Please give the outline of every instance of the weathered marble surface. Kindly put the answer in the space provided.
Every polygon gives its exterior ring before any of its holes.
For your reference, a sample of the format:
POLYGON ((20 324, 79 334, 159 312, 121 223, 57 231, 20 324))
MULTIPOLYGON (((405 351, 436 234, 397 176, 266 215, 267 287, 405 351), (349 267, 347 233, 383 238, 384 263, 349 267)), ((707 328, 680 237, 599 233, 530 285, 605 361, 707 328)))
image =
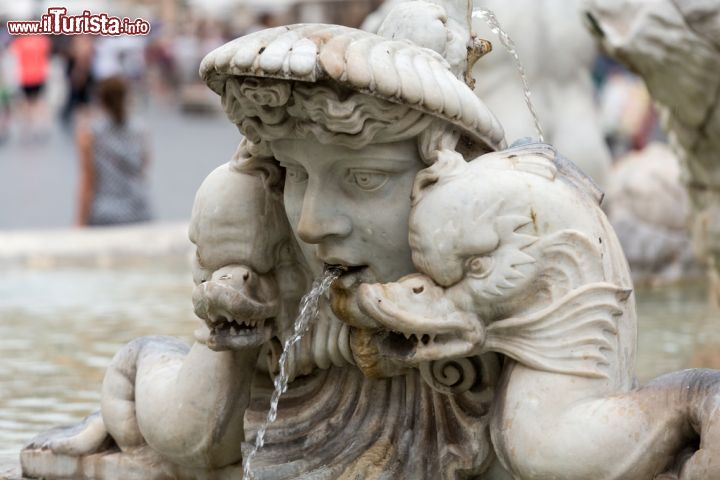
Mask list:
MULTIPOLYGON (((439 12, 439 3, 413 2, 384 37, 338 26, 298 25, 260 31, 219 48, 202 61, 201 76, 222 99, 227 115, 245 136, 232 160, 209 175, 197 194, 189 233, 196 246, 193 306, 204 323, 191 347, 169 337, 145 337, 132 341, 117 353, 104 379, 100 411, 81 424, 40 434, 20 455, 24 473, 32 477, 167 478, 237 478, 267 409, 280 346, 287 337, 301 294, 328 264, 344 270, 320 304, 320 315, 292 355, 291 382, 252 468, 255 479, 475 478, 492 480, 654 478, 711 478, 720 475, 720 372, 707 370, 677 372, 638 388, 633 376, 637 325, 629 269, 617 239, 599 205, 601 194, 593 182, 547 144, 520 144, 506 150, 502 127, 464 81, 463 59, 454 57, 457 35, 463 35, 460 1, 439 12), (429 29, 411 42, 398 37, 412 26, 429 29)), ((467 39, 466 47, 481 48, 482 44, 467 39)))
POLYGON ((434 364, 461 366, 465 378, 472 369, 457 359, 490 351, 505 355, 500 395, 494 400, 490 429, 493 445, 501 463, 517 479, 568 478, 621 478, 650 479, 664 471, 669 479, 677 466, 683 478, 711 478, 720 473, 719 449, 720 371, 691 370, 665 375, 640 388, 633 385, 636 322, 628 270, 617 239, 598 205, 599 193, 574 166, 555 157, 553 149, 542 145, 528 145, 485 155, 468 163, 457 153, 442 151, 436 163, 419 173, 413 191, 414 207, 410 217, 410 243, 418 272, 389 284, 360 285, 357 296, 361 312, 391 331, 414 335, 414 345, 402 346, 379 333, 377 351, 384 356, 396 356, 395 364, 416 365, 433 382, 434 364), (446 211, 467 219, 461 226, 446 211), (700 449, 693 445, 699 435, 700 449))
POLYGON ((587 7, 595 24, 595 30, 607 51, 642 76, 661 113, 661 119, 668 132, 670 140, 683 165, 684 178, 692 203, 692 222, 693 242, 699 258, 706 263, 709 273, 711 300, 720 306, 720 163, 717 152, 720 148, 720 40, 720 2, 713 0, 678 1, 672 0, 621 0, 612 2, 590 1, 587 7))

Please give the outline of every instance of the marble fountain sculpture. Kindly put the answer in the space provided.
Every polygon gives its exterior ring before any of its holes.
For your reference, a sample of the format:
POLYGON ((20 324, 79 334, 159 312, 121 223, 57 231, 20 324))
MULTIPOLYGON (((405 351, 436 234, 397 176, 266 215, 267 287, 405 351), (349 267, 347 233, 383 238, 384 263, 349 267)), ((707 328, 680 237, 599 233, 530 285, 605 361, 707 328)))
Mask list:
POLYGON ((487 49, 487 43, 470 36, 464 5, 413 2, 396 21, 373 34, 341 26, 306 24, 264 30, 230 42, 205 57, 200 73, 244 136, 234 157, 207 177, 196 197, 189 235, 197 250, 193 271, 195 313, 205 321, 192 346, 167 337, 142 337, 125 346, 113 359, 103 382, 100 410, 79 424, 42 433, 20 453, 23 475, 30 478, 193 479, 255 478, 260 479, 707 479, 720 478, 720 371, 688 370, 663 376, 642 387, 633 379, 637 318, 629 271, 619 243, 599 205, 602 195, 594 184, 550 145, 529 142, 506 147, 501 126, 464 81, 468 61, 487 49), (317 312, 301 340, 293 344, 297 309, 317 312), (268 426, 264 424, 273 394, 273 376, 284 392, 268 426), (301 297, 320 276, 309 296, 301 297))

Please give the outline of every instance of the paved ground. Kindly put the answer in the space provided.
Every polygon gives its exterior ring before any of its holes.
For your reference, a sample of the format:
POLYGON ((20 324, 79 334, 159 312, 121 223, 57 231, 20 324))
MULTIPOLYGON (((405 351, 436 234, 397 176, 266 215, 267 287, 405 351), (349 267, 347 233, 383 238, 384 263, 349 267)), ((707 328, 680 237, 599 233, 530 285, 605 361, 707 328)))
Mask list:
MULTIPOLYGON (((143 108, 140 116, 152 131, 152 145, 151 192, 157 219, 161 221, 188 220, 195 191, 204 177, 216 166, 228 160, 238 144, 240 137, 235 127, 221 114, 190 115, 180 113, 178 107, 154 104, 150 100, 150 105, 143 108)), ((51 228, 72 226, 74 220, 77 194, 78 162, 71 134, 65 133, 56 122, 46 141, 21 141, 18 129, 10 140, 0 145, 0 230, 51 228)))

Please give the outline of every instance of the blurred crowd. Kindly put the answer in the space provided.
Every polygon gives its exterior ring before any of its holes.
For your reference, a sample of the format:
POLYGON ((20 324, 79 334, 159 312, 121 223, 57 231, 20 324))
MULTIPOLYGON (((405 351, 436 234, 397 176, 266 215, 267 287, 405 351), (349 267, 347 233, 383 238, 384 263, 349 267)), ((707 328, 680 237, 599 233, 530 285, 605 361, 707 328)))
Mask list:
MULTIPOLYGON (((6 28, 6 19, 0 19, 0 143, 8 139, 12 120, 18 123, 18 131, 31 140, 41 140, 51 118, 48 103, 57 103, 59 118, 65 126, 70 126, 76 113, 81 112, 91 104, 95 87, 104 78, 121 74, 127 79, 136 97, 145 98, 149 95, 165 101, 177 101, 184 108, 190 111, 209 109, 211 101, 198 81, 197 70, 200 61, 205 54, 227 41, 253 31, 286 23, 293 20, 292 15, 260 11, 249 21, 240 26, 229 21, 192 16, 178 24, 169 36, 162 22, 154 22, 150 35, 109 37, 86 35, 64 36, 10 36, 6 28)), ((595 76, 603 127, 614 155, 640 148, 657 134, 656 122, 649 97, 642 82, 617 64, 601 56, 596 65, 595 76)))
POLYGON ((653 141, 664 141, 665 135, 660 127, 658 116, 643 80, 620 64, 603 55, 598 55, 592 72, 595 85, 601 126, 613 158, 617 159, 630 152, 642 150, 653 141))
MULTIPOLYGON (((232 16, 205 15, 187 8, 172 22, 150 18, 152 28, 149 35, 108 37, 87 35, 10 36, 6 28, 7 17, 0 19, 0 160, 4 145, 10 142, 41 144, 57 129, 74 138, 82 165, 82 143, 100 117, 112 117, 98 94, 104 81, 121 79, 123 97, 129 113, 138 109, 132 106, 165 105, 177 107, 178 114, 219 113, 219 101, 200 81, 197 74, 200 60, 210 51, 231 39, 261 29, 294 22, 317 21, 359 26, 367 14, 379 4, 380 0, 349 1, 297 2, 284 10, 255 10, 232 16)), ((651 101, 642 82, 618 64, 600 56, 596 62, 593 76, 603 131, 613 157, 617 158, 629 151, 640 149, 661 135, 651 101)), ((150 152, 134 153, 146 163, 150 152)))
POLYGON ((267 12, 261 12, 239 28, 228 21, 188 14, 171 29, 159 21, 153 23, 151 34, 146 36, 42 35, 13 36, 8 33, 6 21, 0 22, 0 162, 5 148, 9 153, 7 159, 47 144, 46 155, 52 155, 54 151, 50 143, 54 136, 65 136, 73 144, 79 172, 74 216, 77 225, 104 225, 143 222, 154 218, 149 192, 148 169, 151 160, 150 135, 152 130, 143 117, 152 110, 165 108, 178 113, 219 113, 218 97, 202 84, 198 76, 199 65, 205 54, 235 37, 276 24, 276 16, 267 12))
POLYGON ((77 114, 81 115, 94 103, 97 85, 105 78, 120 76, 127 80, 135 99, 147 99, 149 95, 158 101, 178 102, 190 110, 208 108, 208 100, 199 89, 198 67, 203 55, 234 37, 276 24, 273 14, 263 12, 241 31, 233 30, 229 23, 209 18, 191 17, 176 28, 172 35, 166 35, 162 23, 154 24, 150 35, 108 37, 88 35, 55 36, 11 36, 7 31, 5 18, 0 23, 0 142, 8 141, 13 122, 22 140, 41 141, 49 128, 55 114, 65 127, 71 127, 77 114))

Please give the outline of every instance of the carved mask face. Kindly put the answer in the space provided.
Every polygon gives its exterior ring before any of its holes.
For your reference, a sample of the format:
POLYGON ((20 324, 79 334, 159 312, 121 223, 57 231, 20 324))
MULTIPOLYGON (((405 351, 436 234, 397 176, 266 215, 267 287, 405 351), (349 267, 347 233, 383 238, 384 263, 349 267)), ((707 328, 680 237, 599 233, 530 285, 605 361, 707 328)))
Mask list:
POLYGON ((286 170, 284 197, 286 211, 293 231, 299 241, 305 257, 318 275, 323 263, 342 265, 351 269, 343 276, 360 278, 364 281, 389 282, 414 271, 408 239, 408 221, 410 209, 410 195, 415 174, 424 166, 419 157, 416 140, 369 145, 358 150, 338 145, 324 145, 313 139, 277 140, 271 144, 274 155, 286 170))

